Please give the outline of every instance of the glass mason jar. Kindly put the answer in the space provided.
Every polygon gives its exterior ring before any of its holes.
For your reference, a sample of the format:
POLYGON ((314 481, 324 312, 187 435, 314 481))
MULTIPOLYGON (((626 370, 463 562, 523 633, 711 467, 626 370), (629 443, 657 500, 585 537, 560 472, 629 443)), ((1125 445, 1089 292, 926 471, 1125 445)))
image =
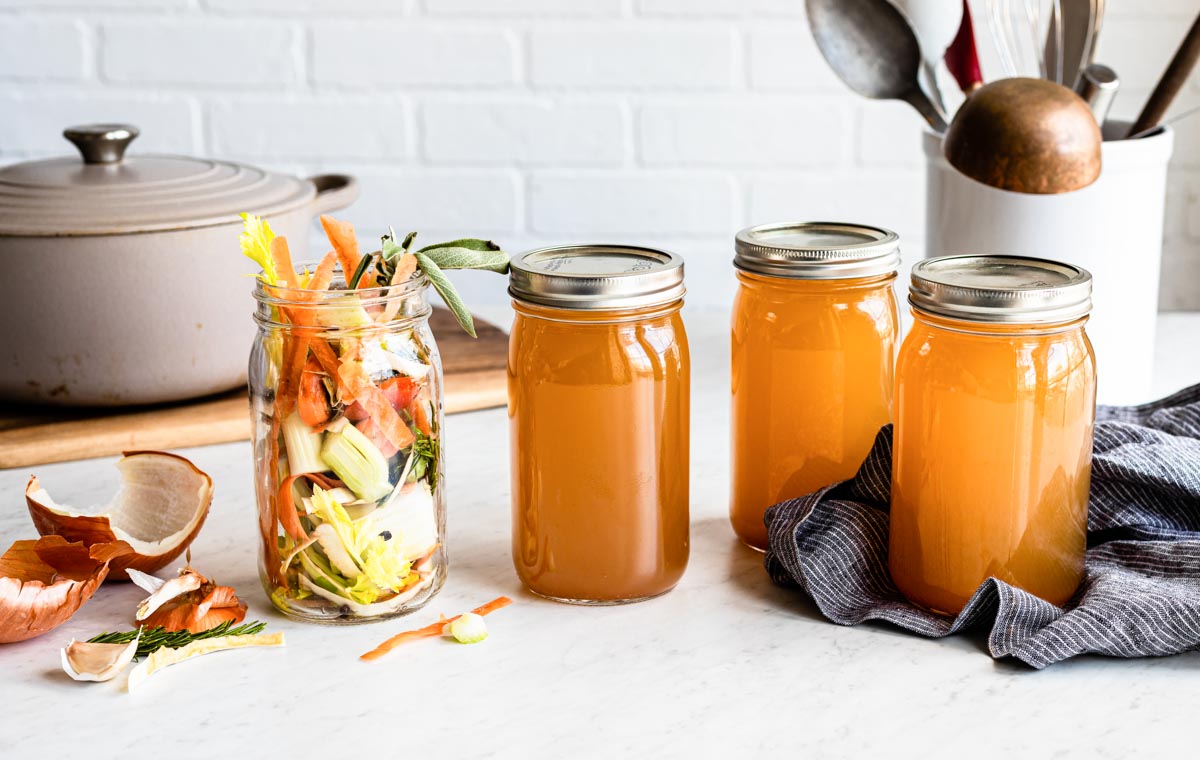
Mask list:
POLYGON ((899 260, 898 235, 882 229, 852 224, 804 223, 761 225, 737 234, 735 262, 739 284, 732 312, 731 369, 731 472, 730 521, 739 539, 756 550, 768 548, 764 512, 770 506, 852 477, 867 455, 881 427, 892 420, 893 367, 898 336, 898 308, 893 287, 899 260))
POLYGON ((1070 599, 1083 577, 1096 389, 1095 359, 1083 326, 1090 311, 1091 276, 1084 270, 1064 263, 1017 257, 961 256, 926 260, 913 267, 910 300, 915 322, 901 348, 897 368, 897 399, 891 503, 889 564, 894 581, 909 600, 940 613, 958 614, 982 582, 992 576, 1058 605, 1070 599))
POLYGON ((406 283, 388 288, 318 291, 269 287, 260 282, 256 289, 258 336, 251 354, 249 372, 260 536, 260 577, 273 605, 292 618, 325 623, 353 623, 382 619, 418 609, 440 589, 446 574, 444 483, 441 451, 442 411, 441 363, 430 329, 426 277, 418 274, 406 283))
POLYGON ((619 246, 573 246, 535 250, 513 260, 509 284, 516 314, 510 338, 508 369, 512 477, 513 559, 519 578, 534 593, 560 601, 583 604, 611 604, 640 601, 673 589, 685 570, 689 552, 689 349, 680 311, 684 293, 682 260, 676 255, 651 249, 619 246))

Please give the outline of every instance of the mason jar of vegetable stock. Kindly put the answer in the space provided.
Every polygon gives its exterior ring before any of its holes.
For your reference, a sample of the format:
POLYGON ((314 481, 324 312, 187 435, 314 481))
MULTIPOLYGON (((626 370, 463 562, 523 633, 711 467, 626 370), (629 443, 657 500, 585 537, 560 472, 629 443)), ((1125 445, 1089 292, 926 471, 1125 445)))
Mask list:
POLYGON ((648 248, 601 245, 581 245, 534 250, 512 260, 509 291, 516 311, 510 339, 508 373, 511 449, 513 560, 520 579, 532 592, 559 601, 582 604, 615 604, 642 600, 670 591, 684 573, 689 553, 689 349, 680 311, 684 298, 683 262, 678 255, 648 248))
POLYGON ((985 579, 998 578, 1057 605, 1069 600, 1083 578, 1096 390, 1095 358, 1083 327, 1090 313, 1091 275, 1081 268, 1055 261, 1005 256, 960 256, 925 260, 913 267, 909 300, 915 320, 898 357, 890 522, 889 564, 893 581, 909 600, 943 614, 958 614, 985 579))
POLYGON ((442 411, 442 368, 428 320, 432 311, 426 296, 429 281, 421 272, 393 286, 347 289, 340 273, 327 290, 295 289, 258 283, 256 289, 258 336, 251 353, 249 372, 260 539, 260 577, 273 605, 292 618, 326 623, 366 622, 402 614, 420 607, 439 591, 446 577, 444 482, 441 451, 442 411))
POLYGON ((768 548, 764 512, 770 506, 852 477, 869 451, 880 428, 891 421, 893 369, 898 332, 898 309, 893 287, 900 258, 897 234, 867 225, 819 222, 766 224, 738 232, 734 262, 739 285, 732 312, 731 371, 731 477, 730 518, 735 533, 746 544, 761 551, 768 548))

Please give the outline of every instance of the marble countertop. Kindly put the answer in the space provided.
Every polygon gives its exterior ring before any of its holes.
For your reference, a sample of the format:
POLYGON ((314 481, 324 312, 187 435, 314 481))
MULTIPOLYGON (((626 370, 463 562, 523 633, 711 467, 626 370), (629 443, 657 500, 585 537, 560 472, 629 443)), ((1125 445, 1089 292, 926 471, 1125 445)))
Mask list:
MULTIPOLYGON (((84 639, 102 630, 126 629, 141 592, 129 584, 107 585, 67 624, 34 640, 0 647, 4 707, 0 711, 0 756, 205 758, 234 754, 245 758, 308 757, 741 757, 778 748, 793 756, 1038 756, 1103 758, 1174 753, 1193 744, 1200 652, 1162 659, 1127 660, 1081 657, 1040 671, 989 658, 982 635, 930 641, 879 624, 845 628, 826 622, 800 592, 773 587, 762 569, 761 556, 737 544, 727 523, 727 342, 724 313, 699 310, 687 313, 694 355, 692 525, 691 564, 679 587, 661 598, 625 607, 580 608, 543 601, 522 590, 510 563, 507 419, 503 409, 455 415, 447 422, 450 576, 445 588, 426 608, 403 619, 351 627, 323 627, 292 622, 274 613, 258 585, 249 443, 204 447, 181 451, 214 477, 216 491, 209 522, 193 546, 194 565, 237 590, 250 605, 249 617, 286 632, 286 648, 221 653, 163 671, 131 695, 119 680, 102 684, 74 683, 59 668, 58 649, 73 637, 84 639), (489 617, 490 639, 472 647, 434 639, 409 645, 376 662, 361 663, 356 656, 396 633, 473 607, 503 593, 516 604, 489 617)), ((1200 379, 1200 314, 1166 314, 1161 319, 1155 384, 1160 396, 1200 379)), ((117 477, 109 458, 33 468, 55 499, 67 503, 103 502, 115 489, 117 477)), ((29 471, 0 471, 0 544, 34 536, 21 496, 29 471)))

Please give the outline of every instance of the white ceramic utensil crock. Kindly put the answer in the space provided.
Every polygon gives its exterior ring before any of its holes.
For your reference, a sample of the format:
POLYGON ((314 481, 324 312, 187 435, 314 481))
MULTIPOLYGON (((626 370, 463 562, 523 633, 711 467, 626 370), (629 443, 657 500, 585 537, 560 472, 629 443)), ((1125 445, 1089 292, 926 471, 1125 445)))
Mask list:
POLYGON ((5 293, 0 300, 0 399, 11 402, 105 406, 162 403, 227 391, 245 383, 248 353, 253 339, 251 263, 239 254, 240 211, 262 215, 301 252, 305 249, 310 223, 316 214, 345 207, 358 196, 357 180, 345 175, 324 175, 303 179, 230 162, 179 156, 123 155, 138 129, 125 125, 89 125, 64 131, 83 156, 28 162, 0 168, 0 268, 5 293))
MULTIPOLYGON (((967 254, 1019 255, 1054 259, 1083 267, 1093 274, 1093 310, 1086 329, 1096 352, 1099 402, 1103 404, 1132 404, 1150 400, 1163 236, 1163 222, 1167 168, 1173 145, 1173 132, 1166 127, 1136 140, 1106 140, 1102 145, 1102 173, 1089 187, 1055 196, 1009 192, 981 184, 955 171, 942 156, 942 137, 928 132, 923 136, 927 161, 927 257, 967 254)), ((1123 133, 1129 124, 1108 121, 1105 137, 1123 133)))

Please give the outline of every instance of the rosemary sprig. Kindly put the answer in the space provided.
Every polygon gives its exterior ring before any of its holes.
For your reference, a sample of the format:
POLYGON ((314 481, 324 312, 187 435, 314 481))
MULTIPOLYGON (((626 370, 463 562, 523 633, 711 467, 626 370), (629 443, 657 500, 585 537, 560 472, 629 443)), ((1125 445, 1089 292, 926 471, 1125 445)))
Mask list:
MULTIPOLYGON (((138 660, 163 647, 180 648, 195 641, 225 636, 259 634, 267 624, 257 621, 233 627, 233 621, 227 621, 202 633, 192 633, 188 631, 167 631, 160 626, 143 632, 134 659, 138 660)), ((134 640, 138 635, 138 630, 121 632, 106 632, 89 639, 87 643, 101 643, 126 644, 134 640)))

